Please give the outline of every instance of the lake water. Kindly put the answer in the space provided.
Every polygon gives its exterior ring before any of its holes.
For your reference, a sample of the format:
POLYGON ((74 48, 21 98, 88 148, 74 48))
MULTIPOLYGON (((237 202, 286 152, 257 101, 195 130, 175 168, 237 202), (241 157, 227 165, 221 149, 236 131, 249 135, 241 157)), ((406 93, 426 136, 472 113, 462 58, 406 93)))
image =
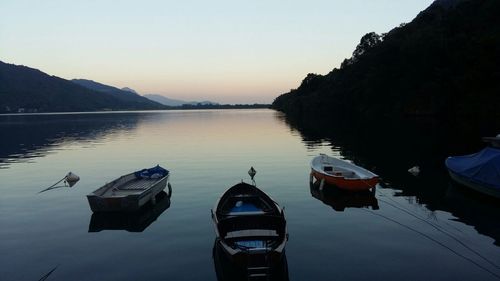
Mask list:
MULTIPOLYGON (((290 238, 286 247, 289 280, 495 280, 500 278, 500 208, 498 202, 452 184, 442 169, 429 176, 415 177, 408 175, 406 163, 394 163, 391 169, 375 169, 386 183, 378 187, 375 196, 348 196, 331 192, 322 192, 309 185, 309 160, 320 153, 345 157, 356 161, 357 150, 335 145, 332 140, 312 136, 290 124, 281 114, 270 110, 205 110, 201 111, 174 111, 0 116, 0 280, 38 280, 55 268, 46 280, 217 280, 212 254, 215 238, 210 211, 218 197, 229 187, 243 180, 250 181, 247 172, 251 165, 257 170, 256 183, 285 209, 290 238), (108 217, 92 215, 85 195, 120 175, 159 164, 170 170, 173 193, 170 202, 160 200, 156 206, 137 215, 108 217), (82 178, 73 188, 65 187, 37 193, 60 179, 70 170, 82 178)), ((383 164, 387 160, 380 156, 367 162, 383 164)), ((390 155, 397 152, 384 149, 375 155, 390 155)))

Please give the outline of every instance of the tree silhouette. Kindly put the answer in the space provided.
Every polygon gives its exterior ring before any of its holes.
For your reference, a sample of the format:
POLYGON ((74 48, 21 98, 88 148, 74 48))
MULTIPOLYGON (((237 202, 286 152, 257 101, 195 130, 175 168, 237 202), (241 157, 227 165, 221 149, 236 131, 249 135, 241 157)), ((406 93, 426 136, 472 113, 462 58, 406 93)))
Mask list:
POLYGON ((361 38, 360 42, 357 46, 353 53, 353 59, 356 60, 360 58, 361 56, 381 42, 382 42, 382 37, 376 33, 375 32, 371 32, 366 34, 361 38))

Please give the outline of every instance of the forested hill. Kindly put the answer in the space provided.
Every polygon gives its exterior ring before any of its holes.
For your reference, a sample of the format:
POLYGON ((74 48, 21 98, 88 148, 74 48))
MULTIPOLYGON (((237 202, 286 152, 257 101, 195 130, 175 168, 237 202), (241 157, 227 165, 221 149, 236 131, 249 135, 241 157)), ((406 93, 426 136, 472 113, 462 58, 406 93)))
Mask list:
POLYGON ((147 100, 143 101, 134 100, 127 96, 121 97, 116 94, 111 94, 90 89, 64 79, 55 76, 51 76, 36 69, 12 64, 8 64, 0 61, 0 113, 23 112, 57 112, 80 111, 119 110, 161 109, 166 107, 160 104, 147 100))
POLYGON ((439 0, 423 11, 411 22, 397 27, 385 34, 379 35, 372 32, 362 37, 351 58, 344 60, 339 69, 336 68, 326 75, 308 74, 299 87, 276 98, 272 107, 294 117, 321 116, 339 116, 364 120, 372 120, 381 117, 424 116, 439 119, 456 119, 473 117, 485 120, 500 115, 500 0, 439 0))

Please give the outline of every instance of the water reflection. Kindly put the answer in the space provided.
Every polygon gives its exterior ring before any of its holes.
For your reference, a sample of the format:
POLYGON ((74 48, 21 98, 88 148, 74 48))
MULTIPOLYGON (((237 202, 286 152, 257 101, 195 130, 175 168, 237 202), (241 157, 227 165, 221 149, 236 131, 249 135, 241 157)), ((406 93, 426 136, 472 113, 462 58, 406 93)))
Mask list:
MULTIPOLYGON (((248 276, 251 272, 245 266, 231 262, 222 248, 218 239, 215 239, 212 251, 212 256, 214 263, 215 270, 218 281, 262 280, 273 281, 289 281, 288 272, 288 267, 286 254, 284 254, 281 262, 266 270, 267 276, 252 277, 248 276)), ((259 266, 262 268, 269 266, 264 263, 259 266)))
POLYGON ((124 132, 130 131, 137 127, 140 119, 147 118, 148 114, 129 113, 103 114, 96 113, 94 114, 71 114, 14 115, 0 116, 0 131, 5 134, 0 141, 0 168, 8 168, 10 163, 23 162, 29 161, 34 158, 43 157, 58 150, 60 147, 77 142, 92 145, 98 144, 98 140, 118 135, 124 132))
POLYGON ((373 210, 378 210, 379 208, 378 201, 376 197, 374 192, 368 190, 359 192, 352 192, 340 189, 334 186, 326 185, 320 190, 320 181, 315 182, 310 184, 310 191, 312 196, 317 199, 321 201, 325 204, 331 206, 335 211, 342 212, 347 208, 370 208, 373 210))
MULTIPOLYGON (((383 143, 376 134, 358 141, 361 146, 341 146, 336 136, 317 133, 318 141, 308 151, 297 129, 290 128, 274 117, 274 112, 265 110, 173 112, 131 114, 102 114, 97 116, 114 125, 97 128, 115 128, 81 136, 68 119, 79 119, 79 116, 59 116, 49 122, 60 123, 59 136, 64 143, 46 146, 46 150, 56 151, 29 164, 17 163, 0 170, 0 236, 2 252, 0 256, 0 280, 37 280, 56 265, 62 264, 48 279, 77 280, 215 280, 214 262, 220 279, 232 280, 232 275, 220 272, 232 270, 233 264, 222 265, 210 256, 214 242, 212 225, 207 214, 214 202, 228 187, 227 183, 241 180, 242 173, 252 164, 259 169, 258 181, 272 197, 287 208, 287 222, 294 237, 287 245, 287 259, 291 267, 279 268, 283 281, 289 277, 298 280, 330 280, 336 277, 345 280, 363 280, 372 278, 388 280, 494 280, 493 277, 429 239, 378 215, 383 215, 422 232, 460 253, 492 268, 487 262, 432 226, 384 202, 388 202, 426 219, 432 210, 449 210, 434 212, 439 221, 432 221, 487 258, 499 264, 498 248, 490 238, 479 234, 466 224, 474 225, 480 232, 498 238, 498 217, 500 213, 497 207, 480 197, 471 199, 469 193, 453 190, 448 194, 448 175, 434 177, 425 166, 420 177, 413 177, 406 172, 409 167, 388 160, 406 157, 402 148, 376 147, 376 142, 383 143), (84 196, 111 178, 137 168, 164 163, 173 173, 172 182, 181 188, 176 188, 175 203, 161 214, 137 219, 135 223, 127 223, 131 218, 112 218, 90 224, 92 215, 84 196), (339 214, 312 198, 307 185, 307 164, 319 151, 329 153, 332 144, 344 155, 350 151, 356 159, 374 164, 391 188, 378 188, 376 197, 381 209, 374 211, 369 208, 351 209, 339 214), (36 194, 62 177, 69 169, 83 178, 74 188, 36 194), (86 233, 90 229, 119 229, 123 231, 102 231, 98 233, 86 233), (82 138, 74 140, 64 132, 66 128, 82 138), (352 270, 362 263, 364 270, 352 270), (130 233, 124 230, 139 231, 148 228, 140 233, 130 233)), ((34 129, 30 122, 37 122, 38 117, 25 122, 25 127, 34 129)), ((8 142, 2 134, 1 143, 8 142)), ((309 137, 312 144, 316 137, 309 137)), ((26 134, 20 128, 17 133, 26 134)))
MULTIPOLYGON (((280 113, 276 113, 275 118, 284 122, 293 130, 300 132, 304 146, 311 148, 327 145, 344 157, 351 160, 356 164, 368 168, 381 176, 384 186, 393 190, 393 196, 406 198, 432 211, 441 210, 451 213, 464 223, 474 226, 479 233, 492 237, 495 241, 495 245, 500 245, 500 205, 498 201, 478 193, 461 190, 457 192, 455 188, 450 190, 449 186, 453 184, 444 166, 444 159, 450 155, 461 155, 476 152, 485 145, 481 142, 481 136, 495 135, 500 128, 500 124, 477 124, 473 123, 449 124, 437 123, 430 120, 395 120, 382 124, 345 124, 341 122, 335 126, 325 120, 310 119, 287 117, 280 113), (420 166, 422 172, 417 177, 410 175, 406 170, 416 165, 420 166)), ((315 191, 311 190, 313 196, 318 195, 315 191)))
MULTIPOLYGON (((465 187, 459 185, 454 182, 450 181, 448 188, 443 198, 443 203, 448 211, 458 218, 457 220, 466 224, 474 226, 478 232, 491 237, 495 240, 494 244, 500 247, 500 228, 497 224, 491 223, 500 221, 500 214, 498 206, 498 201, 485 195, 479 194, 465 187)), ((428 206, 431 210, 438 209, 434 206, 428 206)))
POLYGON ((164 212, 169 208, 171 203, 170 197, 164 190, 157 195, 156 204, 152 205, 149 201, 145 206, 143 206, 139 212, 127 213, 118 212, 106 213, 93 213, 90 222, 88 232, 98 232, 104 230, 125 230, 131 232, 143 232, 148 227, 164 212))

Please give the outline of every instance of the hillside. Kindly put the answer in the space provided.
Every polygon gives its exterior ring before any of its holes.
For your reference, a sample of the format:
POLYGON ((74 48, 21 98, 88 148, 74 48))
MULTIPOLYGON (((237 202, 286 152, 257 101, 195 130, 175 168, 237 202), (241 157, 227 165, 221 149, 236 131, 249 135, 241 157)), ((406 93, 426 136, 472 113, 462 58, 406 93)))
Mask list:
POLYGON ((159 109, 163 107, 156 102, 146 98, 138 94, 133 90, 129 88, 120 89, 118 88, 103 84, 91 80, 83 79, 73 79, 72 82, 89 89, 97 91, 108 94, 116 98, 126 102, 132 102, 145 107, 155 108, 159 109))
POLYGON ((80 111, 115 110, 156 109, 163 107, 157 104, 146 104, 124 99, 117 98, 112 95, 83 87, 72 82, 55 76, 51 76, 36 69, 12 64, 8 64, 0 61, 0 113, 21 112, 57 112, 80 111))
POLYGON ((385 34, 379 35, 372 32, 363 36, 352 57, 344 61, 340 67, 325 75, 309 74, 298 88, 276 98, 272 107, 294 117, 322 116, 327 117, 341 117, 345 120, 355 120, 362 121, 409 116, 422 116, 439 120, 458 120, 472 118, 486 122, 492 118, 498 118, 500 103, 500 16, 500 0, 438 0, 422 12, 411 22, 397 27, 385 34))

